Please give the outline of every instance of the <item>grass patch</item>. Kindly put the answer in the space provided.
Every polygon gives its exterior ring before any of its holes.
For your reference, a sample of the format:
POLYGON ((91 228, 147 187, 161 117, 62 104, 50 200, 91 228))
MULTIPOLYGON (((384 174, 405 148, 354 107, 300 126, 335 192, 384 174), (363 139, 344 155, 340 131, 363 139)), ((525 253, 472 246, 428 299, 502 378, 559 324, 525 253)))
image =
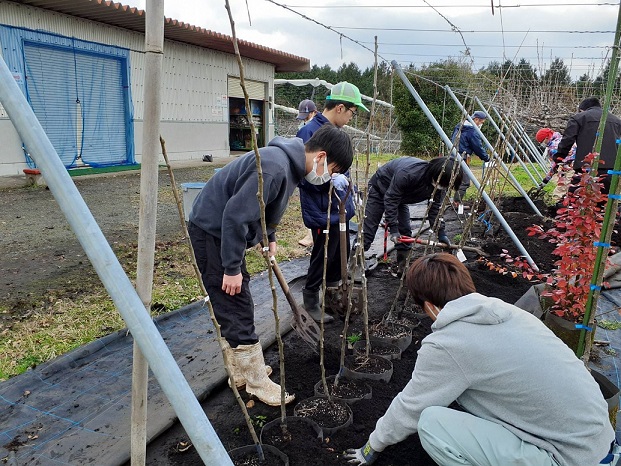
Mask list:
POLYGON ((615 321, 603 320, 597 322, 597 326, 603 329, 612 330, 614 330, 621 329, 621 321, 615 321))

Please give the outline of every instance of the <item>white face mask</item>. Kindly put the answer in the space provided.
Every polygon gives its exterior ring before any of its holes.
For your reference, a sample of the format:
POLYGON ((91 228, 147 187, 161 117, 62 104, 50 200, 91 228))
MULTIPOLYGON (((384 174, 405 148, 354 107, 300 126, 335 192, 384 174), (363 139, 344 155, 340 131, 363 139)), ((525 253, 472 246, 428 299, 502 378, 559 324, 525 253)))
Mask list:
POLYGON ((324 157, 324 170, 321 176, 318 175, 316 170, 318 165, 317 159, 315 157, 312 171, 305 176, 305 180, 311 184, 316 185, 321 185, 326 183, 331 180, 331 176, 328 170, 327 157, 324 157))

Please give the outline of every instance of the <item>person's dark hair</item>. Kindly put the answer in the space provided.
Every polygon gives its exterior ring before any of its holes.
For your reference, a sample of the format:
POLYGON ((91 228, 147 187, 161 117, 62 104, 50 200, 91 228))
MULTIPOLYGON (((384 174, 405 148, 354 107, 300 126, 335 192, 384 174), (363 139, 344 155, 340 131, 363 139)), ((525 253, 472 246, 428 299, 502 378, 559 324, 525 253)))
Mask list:
POLYGON ((578 109, 583 111, 593 107, 601 107, 601 103, 597 97, 589 97, 582 100, 582 101, 579 105, 578 109))
POLYGON ((330 110, 342 104, 347 109, 356 107, 356 105, 351 102, 344 101, 338 100, 326 100, 324 107, 324 110, 330 110))
MULTIPOLYGON (((439 185, 443 187, 449 187, 450 182, 455 161, 445 157, 437 157, 428 162, 428 166, 425 173, 427 180, 430 184, 439 180, 439 185)), ((463 173, 460 166, 457 170, 454 181, 453 186, 459 187, 462 181, 463 173)))
POLYGON ((351 166, 353 159, 353 147, 351 139, 347 133, 330 124, 325 124, 319 128, 305 144, 306 152, 326 151, 327 155, 327 163, 336 163, 336 171, 339 173, 345 173, 351 166))
POLYGON ((445 306, 448 302, 459 298, 468 294, 476 292, 475 286, 468 270, 455 256, 447 253, 436 253, 421 257, 413 263, 407 273, 406 281, 408 289, 415 303, 422 305, 426 301, 441 308, 445 306))

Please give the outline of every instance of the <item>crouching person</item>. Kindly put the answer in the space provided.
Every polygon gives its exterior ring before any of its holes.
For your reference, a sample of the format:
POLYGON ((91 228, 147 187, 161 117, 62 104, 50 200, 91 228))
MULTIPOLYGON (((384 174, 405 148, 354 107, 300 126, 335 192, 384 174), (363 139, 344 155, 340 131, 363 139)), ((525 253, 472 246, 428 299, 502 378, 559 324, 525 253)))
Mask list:
MULTIPOLYGON (((254 326, 254 305, 249 286, 250 277, 246 269, 245 250, 263 241, 259 203, 257 197, 258 179, 254 152, 249 152, 218 171, 207 183, 195 200, 189 218, 188 230, 203 283, 209 295, 226 344, 227 358, 232 365, 233 376, 238 387, 246 386, 246 392, 272 407, 280 404, 280 386, 269 379, 271 368, 265 365, 262 349, 254 326)), ((259 149, 263 176, 263 195, 270 256, 276 256, 275 230, 283 215, 290 197, 301 180, 324 175, 325 170, 330 174, 345 172, 352 164, 353 150, 350 138, 347 134, 331 126, 326 126, 316 132, 305 145, 301 139, 276 137, 264 148, 259 149)), ((295 396, 286 394, 285 403, 291 402, 295 396)))
POLYGON ((352 464, 370 464, 381 451, 417 432, 424 449, 439 465, 505 465, 578 466, 615 463, 610 454, 615 436, 609 420, 607 405, 597 384, 580 359, 536 317, 498 299, 477 294, 468 270, 452 255, 441 253, 419 258, 407 272, 407 286, 414 299, 433 321, 432 332, 422 342, 411 380, 395 398, 384 415, 378 421, 365 446, 347 452, 352 464), (447 407, 455 400, 464 411, 447 407))
MULTIPOLYGON (((396 243, 397 259, 400 270, 405 263, 408 254, 409 246, 400 242, 400 236, 412 236, 409 205, 425 201, 431 201, 428 217, 430 225, 434 227, 442 202, 442 198, 451 180, 454 161, 439 157, 426 161, 413 157, 402 157, 390 161, 379 168, 369 181, 364 223, 364 252, 368 251, 373 243, 378 227, 383 216, 390 232, 390 239, 396 243)), ((445 232, 444 222, 440 221, 437 230, 438 240, 450 246, 450 241, 445 232)), ((454 181, 454 186, 460 186, 462 179, 462 171, 458 168, 454 181)))

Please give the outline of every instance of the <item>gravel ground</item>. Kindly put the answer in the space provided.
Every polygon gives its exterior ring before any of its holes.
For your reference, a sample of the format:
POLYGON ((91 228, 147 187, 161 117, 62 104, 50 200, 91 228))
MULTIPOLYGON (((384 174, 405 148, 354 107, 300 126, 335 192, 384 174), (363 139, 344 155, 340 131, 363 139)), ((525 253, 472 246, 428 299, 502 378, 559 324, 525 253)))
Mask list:
MULTIPOLYGON (((0 301, 9 311, 0 314, 0 330, 7 319, 20 318, 31 311, 31 303, 44 296, 49 289, 66 290, 70 294, 85 292, 99 279, 49 189, 42 187, 0 188, 0 301)), ((77 177, 73 179, 82 197, 85 201, 106 238, 112 247, 137 241, 140 181, 139 170, 114 174, 77 177)), ((182 237, 180 223, 168 173, 165 169, 160 171, 156 241, 169 241, 182 237)), ((181 183, 205 181, 212 175, 216 167, 224 165, 227 160, 174 168, 175 181, 180 190, 181 183)))

